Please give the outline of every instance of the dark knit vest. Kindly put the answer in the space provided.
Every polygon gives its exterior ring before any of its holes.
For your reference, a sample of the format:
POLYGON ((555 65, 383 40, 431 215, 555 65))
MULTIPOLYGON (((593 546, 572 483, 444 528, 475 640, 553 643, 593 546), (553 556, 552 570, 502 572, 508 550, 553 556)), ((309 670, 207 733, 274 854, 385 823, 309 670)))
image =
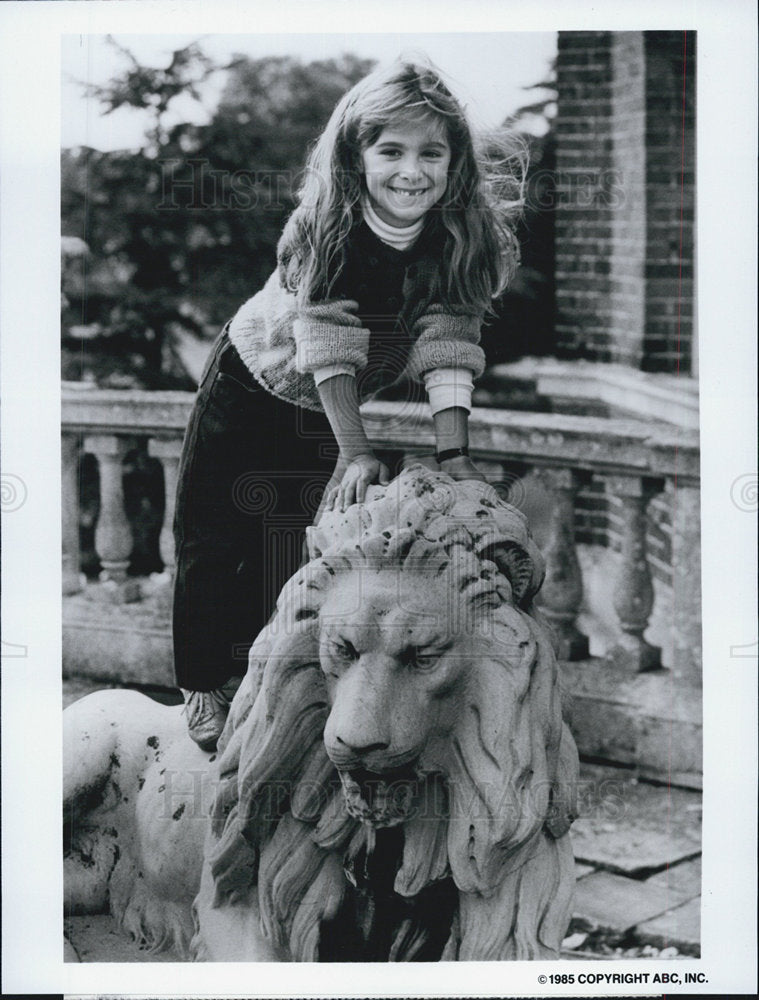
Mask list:
POLYGON ((362 220, 352 232, 342 268, 331 290, 330 297, 352 299, 358 302, 358 315, 364 327, 370 331, 369 352, 367 366, 359 375, 364 391, 368 393, 394 382, 400 377, 405 367, 412 341, 410 332, 414 323, 436 297, 439 285, 440 252, 436 252, 434 229, 429 223, 411 247, 400 251, 384 243, 362 220))

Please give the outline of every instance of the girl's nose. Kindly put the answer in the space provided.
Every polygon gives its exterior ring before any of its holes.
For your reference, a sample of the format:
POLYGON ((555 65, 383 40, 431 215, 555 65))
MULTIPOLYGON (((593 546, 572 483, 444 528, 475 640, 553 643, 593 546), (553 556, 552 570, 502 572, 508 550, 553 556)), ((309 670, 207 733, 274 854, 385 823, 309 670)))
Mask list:
POLYGON ((421 174, 421 163, 417 157, 409 155, 403 161, 400 165, 399 172, 401 176, 411 179, 417 179, 421 174))

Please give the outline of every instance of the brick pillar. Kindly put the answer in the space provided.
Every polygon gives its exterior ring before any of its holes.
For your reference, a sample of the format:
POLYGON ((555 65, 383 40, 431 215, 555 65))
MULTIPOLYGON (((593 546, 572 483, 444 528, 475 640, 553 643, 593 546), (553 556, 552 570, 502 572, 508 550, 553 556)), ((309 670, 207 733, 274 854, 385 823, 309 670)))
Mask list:
POLYGON ((609 333, 612 320, 610 294, 610 265, 613 217, 602 184, 612 176, 611 32, 559 32, 557 70, 558 110, 555 122, 556 136, 556 313, 557 353, 561 356, 609 360, 609 333))
POLYGON ((691 372, 693 267, 695 38, 694 33, 673 32, 560 32, 557 62, 558 111, 556 119, 556 254, 557 352, 560 356, 619 363, 643 370, 674 371, 691 372), (683 120, 686 126, 683 158, 683 120))
POLYGON ((695 32, 644 32, 647 112, 646 133, 646 199, 647 211, 645 333, 643 370, 654 371, 692 373, 694 282, 695 126, 695 32))

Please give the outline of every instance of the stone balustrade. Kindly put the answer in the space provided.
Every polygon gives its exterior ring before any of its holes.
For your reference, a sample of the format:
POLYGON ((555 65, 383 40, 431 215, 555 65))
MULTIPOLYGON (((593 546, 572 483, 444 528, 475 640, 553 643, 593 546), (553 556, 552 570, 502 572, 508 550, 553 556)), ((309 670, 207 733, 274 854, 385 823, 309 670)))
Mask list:
MULTIPOLYGON (((635 420, 484 409, 474 409, 470 423, 470 451, 492 480, 516 482, 513 469, 531 470, 550 497, 548 531, 543 546, 548 568, 541 597, 544 613, 554 627, 561 659, 575 661, 588 658, 588 641, 576 624, 583 601, 583 580, 575 542, 575 507, 578 488, 591 479, 603 479, 608 494, 619 500, 621 548, 613 588, 613 602, 618 620, 618 635, 608 648, 608 656, 631 672, 650 671, 660 666, 659 649, 644 638, 655 600, 647 551, 646 509, 652 497, 663 491, 668 481, 677 485, 672 506, 673 572, 681 574, 684 563, 693 566, 692 551, 684 554, 677 545, 695 545, 693 516, 698 509, 699 453, 696 431, 635 420)), ((139 592, 126 576, 132 540, 124 510, 121 471, 123 457, 139 438, 148 438, 148 453, 162 463, 166 488, 165 518, 160 540, 160 555, 169 572, 175 563, 171 527, 182 438, 192 403, 191 393, 64 388, 62 404, 63 518, 63 589, 69 596, 79 589, 77 462, 80 448, 97 456, 100 474, 100 513, 94 542, 106 579, 125 601, 139 599, 139 592)), ((364 424, 375 447, 398 455, 429 460, 435 444, 429 410, 421 404, 374 401, 363 406, 364 424)), ((673 623, 675 663, 697 684, 700 640, 690 614, 673 623)))
POLYGON ((182 440, 194 397, 190 393, 84 389, 64 387, 62 397, 62 497, 63 519, 63 594, 74 594, 80 589, 78 524, 79 520, 78 461, 81 452, 89 452, 97 458, 100 480, 100 510, 95 537, 95 547, 103 569, 102 578, 119 585, 123 597, 139 598, 139 591, 128 587, 126 573, 132 548, 131 528, 125 514, 122 480, 122 465, 125 455, 141 439, 148 439, 148 453, 163 465, 166 495, 165 514, 160 540, 160 554, 167 571, 174 567, 174 543, 171 529, 182 440))
MULTIPOLYGON (((470 420, 470 449, 474 459, 500 493, 527 512, 547 561, 546 578, 540 597, 542 611, 553 627, 562 665, 565 711, 582 754, 635 766, 639 774, 698 788, 701 781, 701 682, 699 492, 698 433, 669 424, 622 419, 476 408, 470 420), (588 565, 589 546, 577 546, 575 528, 584 500, 602 483, 611 508, 616 553, 601 548, 605 563, 588 565), (671 531, 671 551, 666 554, 670 586, 652 585, 650 505, 664 508, 671 531), (599 589, 608 604, 608 621, 593 616, 599 589), (526 483, 543 492, 531 508, 526 483), (663 621, 665 643, 650 638, 663 621), (660 645, 665 645, 666 670, 660 670, 660 645)), ((63 655, 65 672, 121 682, 173 685, 173 664, 170 636, 170 576, 175 560, 171 527, 182 439, 194 397, 190 393, 84 389, 66 386, 62 398, 63 575, 64 606, 63 655), (127 577, 132 540, 125 512, 121 465, 125 456, 137 443, 162 464, 166 496, 159 551, 167 571, 160 582, 127 577), (97 457, 101 504, 94 542, 102 568, 101 583, 82 584, 79 549, 79 462, 84 451, 97 457)), ((375 401, 362 408, 369 439, 393 460, 433 462, 434 436, 427 406, 375 401)), ((661 580, 661 553, 655 562, 661 580)))

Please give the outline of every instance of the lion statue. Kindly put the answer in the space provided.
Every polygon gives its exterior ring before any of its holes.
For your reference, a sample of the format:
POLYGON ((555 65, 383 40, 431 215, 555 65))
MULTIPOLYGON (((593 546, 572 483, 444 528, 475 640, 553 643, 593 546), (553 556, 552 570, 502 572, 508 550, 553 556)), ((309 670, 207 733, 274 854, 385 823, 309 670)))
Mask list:
POLYGON ((561 715, 556 662, 549 633, 531 603, 542 581, 543 564, 522 515, 481 482, 460 482, 416 465, 388 485, 370 488, 367 503, 327 514, 307 532, 310 561, 285 585, 274 616, 251 649, 248 671, 235 697, 217 755, 204 754, 186 736, 180 708, 167 709, 133 692, 99 692, 68 708, 66 771, 66 903, 70 913, 108 907, 126 930, 156 949, 170 944, 192 959, 214 961, 416 961, 556 958, 571 915, 575 867, 568 832, 574 812, 578 752, 561 715))

